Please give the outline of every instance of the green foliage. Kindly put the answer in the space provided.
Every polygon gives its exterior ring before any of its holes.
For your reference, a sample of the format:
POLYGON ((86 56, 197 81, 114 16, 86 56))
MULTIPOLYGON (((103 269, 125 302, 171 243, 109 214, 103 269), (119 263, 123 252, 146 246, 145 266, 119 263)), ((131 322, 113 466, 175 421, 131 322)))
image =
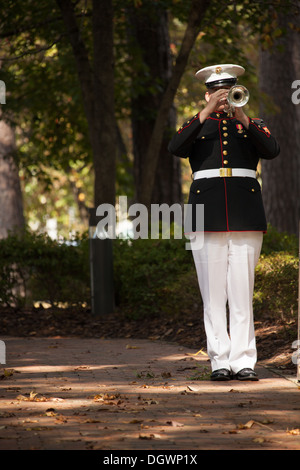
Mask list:
POLYGON ((0 260, 0 304, 6 306, 13 306, 18 308, 29 305, 36 301, 46 301, 55 307, 65 302, 69 305, 80 305, 90 302, 88 249, 88 240, 86 236, 76 239, 70 245, 64 242, 59 243, 44 235, 35 234, 27 231, 21 234, 11 234, 5 239, 0 240, 1 255, 0 260))
MULTIPOLYGON (((185 239, 179 240, 139 240, 127 241, 116 240, 114 247, 115 277, 115 284, 118 308, 131 318, 141 318, 145 315, 153 315, 166 314, 172 317, 197 311, 201 314, 201 298, 191 252, 185 249, 185 239)), ((298 241, 296 237, 283 233, 279 233, 270 226, 264 238, 262 253, 256 271, 256 278, 254 298, 254 306, 255 318, 286 319, 296 318, 297 306, 298 258, 298 241)))
POLYGON ((47 176, 43 172, 43 165, 62 170, 68 169, 69 164, 79 161, 91 162, 87 125, 83 110, 82 99, 74 61, 56 2, 41 0, 38 4, 32 0, 26 2, 12 2, 5 8, 0 8, 2 19, 2 36, 7 38, 2 45, 2 56, 7 57, 1 70, 8 92, 7 106, 2 110, 17 128, 16 132, 18 147, 17 157, 20 167, 32 175, 38 175, 47 181, 47 176))
POLYGON ((262 254, 256 269, 256 278, 254 298, 254 305, 255 319, 280 319, 284 321, 295 321, 297 317, 298 278, 298 271, 299 261, 296 256, 288 253, 278 251, 266 255, 262 254))
POLYGON ((270 254, 274 252, 280 252, 282 251, 293 254, 294 256, 298 256, 299 245, 299 241, 297 237, 293 235, 283 232, 279 232, 272 226, 268 225, 267 233, 264 236, 262 251, 262 254, 270 254))
MULTIPOLYGON (((186 249, 185 244, 188 240, 183 239, 144 239, 130 240, 116 239, 113 244, 114 264, 114 281, 117 309, 128 318, 141 320, 147 316, 169 315, 172 319, 186 314, 195 313, 201 315, 202 303, 191 251, 186 249)), ((73 244, 59 243, 44 235, 38 235, 27 231, 20 235, 11 234, 7 239, 0 240, 0 305, 19 307, 29 306, 38 301, 50 303, 54 306, 90 305, 89 243, 86 235, 76 238, 73 244)), ((265 238, 262 253, 256 269, 256 277, 254 297, 254 311, 256 320, 264 319, 290 321, 295 321, 297 316, 298 276, 298 263, 297 238, 279 233, 270 226, 265 238)))
POLYGON ((144 239, 130 240, 116 240, 114 246, 115 287, 118 305, 124 313, 134 318, 142 317, 146 315, 156 315, 162 312, 176 313, 173 309, 177 309, 178 302, 182 302, 182 293, 178 284, 178 279, 188 275, 192 265, 192 256, 190 251, 185 250, 185 239, 162 239, 158 240, 144 239))
POLYGON ((273 226, 268 226, 268 230, 264 237, 262 252, 259 262, 256 268, 256 277, 254 297, 254 310, 256 319, 270 318, 271 319, 280 319, 284 321, 295 321, 297 316, 298 282, 299 260, 299 240, 295 235, 291 235, 287 233, 280 233, 273 226))

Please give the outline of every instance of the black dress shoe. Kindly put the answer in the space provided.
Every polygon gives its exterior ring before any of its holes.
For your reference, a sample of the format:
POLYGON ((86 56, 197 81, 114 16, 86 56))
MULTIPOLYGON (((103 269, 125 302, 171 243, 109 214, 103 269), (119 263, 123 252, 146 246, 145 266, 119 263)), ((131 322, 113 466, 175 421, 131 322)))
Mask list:
POLYGON ((258 381, 258 377, 256 373, 250 368, 245 368, 241 370, 234 376, 235 379, 240 380, 245 380, 258 381))
POLYGON ((231 375, 230 371, 224 368, 220 369, 219 369, 212 372, 211 376, 211 380, 214 381, 226 381, 231 379, 231 375))

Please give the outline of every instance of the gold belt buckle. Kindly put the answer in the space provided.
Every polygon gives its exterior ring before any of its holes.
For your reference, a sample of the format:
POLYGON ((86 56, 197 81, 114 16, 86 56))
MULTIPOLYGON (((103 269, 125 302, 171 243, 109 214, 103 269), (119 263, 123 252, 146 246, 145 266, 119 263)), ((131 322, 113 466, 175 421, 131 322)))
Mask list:
POLYGON ((231 177, 232 175, 232 168, 221 168, 219 169, 220 175, 220 177, 231 177))

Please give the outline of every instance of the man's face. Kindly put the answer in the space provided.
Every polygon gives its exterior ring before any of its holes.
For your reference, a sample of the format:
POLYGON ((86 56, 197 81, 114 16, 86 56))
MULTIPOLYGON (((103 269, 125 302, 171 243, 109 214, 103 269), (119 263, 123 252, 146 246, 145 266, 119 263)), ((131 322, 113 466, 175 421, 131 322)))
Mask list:
MULTIPOLYGON (((205 99, 208 103, 210 100, 212 95, 217 91, 221 89, 230 91, 228 90, 232 87, 229 85, 222 85, 222 86, 209 89, 205 94, 205 99)), ((226 102, 223 104, 218 106, 215 110, 215 112, 225 111, 224 110, 224 108, 227 108, 227 102, 226 102)))

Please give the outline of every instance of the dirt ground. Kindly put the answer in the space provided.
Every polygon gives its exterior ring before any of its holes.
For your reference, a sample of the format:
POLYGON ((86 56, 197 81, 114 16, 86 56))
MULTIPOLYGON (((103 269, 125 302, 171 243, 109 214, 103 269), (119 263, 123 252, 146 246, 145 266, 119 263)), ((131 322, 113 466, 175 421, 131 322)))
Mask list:
POLYGON ((293 335, 296 325, 256 323, 259 358, 257 369, 259 382, 211 382, 209 362, 205 352, 205 338, 200 320, 190 317, 183 321, 157 318, 134 322, 115 315, 103 320, 91 317, 87 312, 35 310, 26 312, 3 312, 1 316, 1 338, 6 344, 6 364, 0 370, 0 450, 91 450, 100 452, 97 463, 108 463, 104 459, 119 458, 120 453, 129 452, 136 460, 130 466, 144 465, 151 455, 181 454, 192 450, 194 454, 206 450, 300 450, 300 387, 296 379, 296 367, 291 360, 293 335))
MULTIPOLYGON (((175 318, 167 316, 152 317, 146 316, 138 320, 131 320, 124 316, 118 311, 105 317, 93 316, 89 310, 75 308, 58 310, 40 307, 22 311, 16 311, 9 309, 0 311, 0 335, 5 336, 32 337, 58 337, 99 338, 107 339, 118 338, 132 338, 169 341, 187 347, 196 349, 205 348, 205 336, 202 315, 193 313, 184 313, 181 317, 175 318)), ((276 321, 266 319, 262 321, 255 321, 256 338, 258 353, 258 360, 267 361, 288 374, 296 368, 291 359, 294 350, 291 345, 297 338, 297 330, 298 326, 295 320, 288 322, 280 319, 276 321)))
POLYGON ((275 450, 294 450, 300 448, 299 389, 295 383, 275 373, 260 362, 257 369, 260 380, 256 382, 241 382, 234 380, 224 383, 217 383, 209 381, 210 369, 206 355, 193 349, 159 340, 74 338, 30 338, 4 337, 7 350, 7 364, 2 375, 0 403, 0 450, 96 450, 107 451, 124 450, 171 451, 216 449, 235 450, 256 449, 275 450))

